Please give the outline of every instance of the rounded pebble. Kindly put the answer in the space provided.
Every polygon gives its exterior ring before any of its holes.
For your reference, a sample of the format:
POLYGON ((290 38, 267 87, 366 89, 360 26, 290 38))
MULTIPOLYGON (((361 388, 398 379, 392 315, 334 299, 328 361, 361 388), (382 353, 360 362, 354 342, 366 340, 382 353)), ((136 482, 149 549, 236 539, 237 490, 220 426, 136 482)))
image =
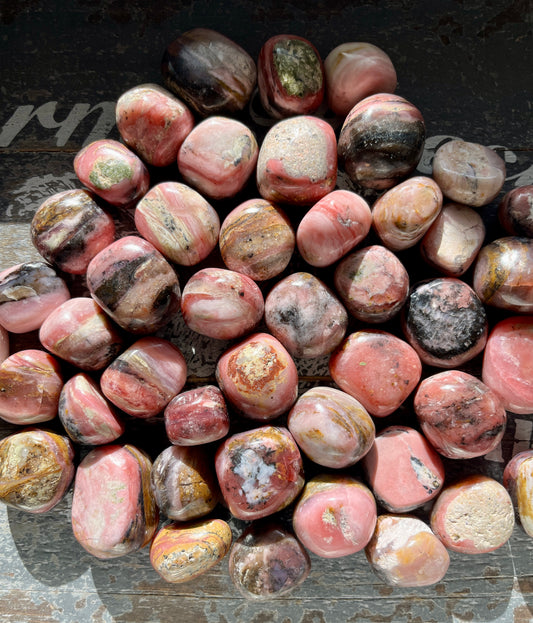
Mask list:
POLYGON ((528 449, 514 455, 506 465, 503 474, 503 484, 509 493, 514 504, 518 511, 521 526, 528 536, 533 537, 533 449, 528 449))
POLYGON ((533 238, 533 184, 516 187, 506 193, 500 202, 498 209, 498 219, 503 228, 511 235, 533 238))

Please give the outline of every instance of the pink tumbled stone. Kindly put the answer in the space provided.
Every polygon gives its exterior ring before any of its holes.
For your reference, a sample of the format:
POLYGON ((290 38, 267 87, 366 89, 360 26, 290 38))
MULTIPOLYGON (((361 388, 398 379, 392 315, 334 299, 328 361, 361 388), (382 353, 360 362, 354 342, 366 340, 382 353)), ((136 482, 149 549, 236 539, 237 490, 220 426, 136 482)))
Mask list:
POLYGON ((363 240, 369 232, 372 220, 371 212, 367 202, 360 196, 350 191, 344 190, 334 190, 318 201, 304 216, 298 226, 296 233, 296 242, 300 253, 305 261, 312 266, 319 267, 329 266, 341 258, 363 240))
POLYGON ((498 209, 498 220, 507 233, 514 236, 521 236, 533 238, 533 184, 516 187, 506 193, 500 202, 498 209))
POLYGON ((294 440, 287 429, 280 427, 265 426, 233 435, 224 441, 216 453, 215 466, 219 484, 225 501, 230 511, 235 517, 245 520, 253 520, 268 516, 285 508, 297 497, 304 485, 303 467, 300 453, 294 440))
POLYGON ((153 336, 139 339, 116 358, 104 371, 100 380, 101 389, 106 398, 126 413, 135 417, 146 418, 156 415, 162 411, 174 396, 180 392, 186 382, 187 374, 187 367, 185 359, 179 349, 167 340, 153 336))
POLYGON ((143 162, 131 151, 124 145, 112 139, 102 139, 91 143, 79 151, 74 160, 74 171, 82 183, 93 192, 112 205, 125 207, 129 207, 145 194, 149 186, 149 174, 143 162))
POLYGON ((35 349, 28 349, 14 353, 5 359, 0 365, 0 418, 14 424, 28 425, 51 420, 57 415, 58 404, 63 382, 60 366, 56 359, 51 355, 41 350, 35 349))
POLYGON ((9 335, 7 330, 0 324, 0 364, 9 356, 10 349, 9 342, 9 335))
POLYGON ((335 558, 355 554, 366 546, 373 534, 377 517, 376 502, 370 490, 362 483, 348 476, 334 474, 315 477, 306 483, 301 496, 296 503, 293 515, 293 527, 297 537, 307 549, 319 556, 326 558, 335 558))
POLYGON ((407 512, 422 506, 439 494, 444 482, 444 469, 442 460, 423 435, 416 430, 406 426, 390 426, 381 431, 376 437, 373 446, 362 461, 369 484, 377 500, 389 511, 399 513, 407 512))
POLYGON ((220 199, 232 197, 243 189, 255 170, 259 148, 253 132, 240 121, 220 116, 211 116, 195 126, 180 147, 177 157, 178 168, 185 181, 204 195, 214 199, 220 199))
POLYGON ((329 367, 332 378, 340 388, 358 400, 372 416, 383 417, 391 414, 402 404, 418 384, 422 371, 422 364, 415 350, 405 341, 387 332, 376 330, 362 330, 350 334, 330 357, 329 367))
POLYGON ((173 164, 176 160, 178 151, 184 139, 194 127, 194 117, 186 105, 171 93, 160 86, 156 84, 147 83, 136 86, 123 93, 119 98, 116 105, 116 124, 123 141, 148 164, 155 166, 167 166, 173 164))
POLYGON ((533 414, 533 316, 516 316, 502 320, 496 324, 489 335, 484 353, 482 369, 482 376, 483 382, 498 394, 506 410, 519 414, 533 414))
POLYGON ((218 384, 227 400, 245 417, 255 420, 272 420, 289 410, 297 398, 298 384, 298 374, 295 363, 288 352, 276 338, 266 333, 255 333, 226 351, 225 351, 217 363, 216 376, 218 384))
POLYGON ((55 309, 48 317, 41 327, 39 334, 39 339, 44 347, 58 357, 84 370, 90 371, 99 370, 108 365, 118 354, 123 347, 123 340, 117 328, 95 301, 88 297, 76 297, 67 301, 55 309))
POLYGON ((140 234, 168 259, 178 264, 189 266, 197 264, 208 256, 217 245, 220 223, 217 212, 197 191, 184 184, 177 182, 163 182, 150 189, 138 203, 135 212, 135 225, 140 234))
POLYGON ((172 444, 183 446, 191 446, 204 444, 219 440, 228 435, 230 424, 227 407, 222 393, 219 388, 213 385, 209 385, 196 388, 180 393, 171 400, 165 409, 164 416, 166 432, 169 439, 172 444))
POLYGON ((518 511, 521 526, 528 536, 533 537, 533 449, 529 449, 515 454, 506 465, 503 474, 503 484, 509 493, 513 502, 518 511))
POLYGON ((258 285, 250 277, 235 271, 212 267, 208 267, 200 270, 191 277, 183 289, 181 300, 181 309, 184 321, 190 329, 212 338, 226 340, 238 338, 253 330, 258 324, 263 316, 264 306, 263 295, 258 285))

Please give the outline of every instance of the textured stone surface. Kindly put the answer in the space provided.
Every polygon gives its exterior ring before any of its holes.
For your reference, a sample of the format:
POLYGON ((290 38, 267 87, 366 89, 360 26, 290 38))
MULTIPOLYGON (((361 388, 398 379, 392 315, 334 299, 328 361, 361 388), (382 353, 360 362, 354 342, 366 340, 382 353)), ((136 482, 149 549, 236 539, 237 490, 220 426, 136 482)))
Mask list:
POLYGON ((533 238, 533 184, 529 184, 513 188, 504 195, 499 204, 498 211, 498 218, 501 226, 511 235, 533 238))
POLYGON ((10 352, 9 336, 8 332, 4 327, 0 325, 0 363, 2 363, 4 359, 8 357, 10 352))
POLYGON ((503 484, 509 493, 514 505, 518 512, 521 526, 528 536, 533 537, 533 449, 528 449, 514 455, 506 465, 503 474, 503 484))

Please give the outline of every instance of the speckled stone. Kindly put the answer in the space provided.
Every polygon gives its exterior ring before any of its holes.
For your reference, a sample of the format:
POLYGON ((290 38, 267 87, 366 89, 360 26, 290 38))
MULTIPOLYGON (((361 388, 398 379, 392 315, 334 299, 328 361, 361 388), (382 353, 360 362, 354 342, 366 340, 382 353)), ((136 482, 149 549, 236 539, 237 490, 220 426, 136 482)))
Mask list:
POLYGON ((301 115, 280 121, 269 130, 264 138, 259 151, 256 176, 259 193, 264 199, 277 203, 307 206, 311 206, 334 189, 337 177, 337 158, 336 137, 333 129, 328 123, 317 117, 301 115))
POLYGON ((403 311, 402 325, 405 336, 425 364, 443 368, 452 368, 460 366, 470 360, 483 351, 487 339, 488 325, 486 313, 482 303, 472 288, 459 279, 442 277, 417 284, 412 288, 403 311))
POLYGON ((339 163, 354 183, 364 188, 379 190, 391 188, 414 171, 422 154, 425 137, 425 124, 420 111, 412 104, 400 96, 380 93, 365 98, 354 106, 348 114, 341 129, 338 142, 339 163))
POLYGON ((10 351, 9 336, 8 331, 4 327, 0 325, 0 364, 9 356, 10 351))
POLYGON ((526 185, 514 188, 506 193, 499 204, 497 215, 500 223, 505 230, 511 235, 533 238, 533 185, 526 185))
POLYGON ((529 449, 518 453, 511 458, 506 465, 503 474, 503 484, 509 493, 515 507, 517 508, 521 526, 528 536, 533 537, 533 450, 529 449))
POLYGON ((486 475, 477 474, 464 477, 443 489, 433 506, 431 512, 431 528, 448 550, 465 554, 484 554, 495 550, 503 546, 511 536, 515 522, 513 505, 510 496, 502 484, 486 475))
POLYGON ((285 347, 294 358, 312 358, 330 354, 344 338, 348 322, 348 315, 344 307, 330 289, 320 280, 309 272, 298 272, 285 277, 272 288, 265 299, 265 322, 269 330, 285 347))

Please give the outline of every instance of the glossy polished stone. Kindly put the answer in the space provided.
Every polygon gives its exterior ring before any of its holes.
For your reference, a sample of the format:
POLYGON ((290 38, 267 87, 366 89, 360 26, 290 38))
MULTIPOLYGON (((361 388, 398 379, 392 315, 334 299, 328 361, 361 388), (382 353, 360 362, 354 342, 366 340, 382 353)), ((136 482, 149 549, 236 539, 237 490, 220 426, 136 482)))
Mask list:
POLYGON ((219 246, 223 261, 227 268, 244 274, 256 281, 263 281, 279 275, 288 265, 295 247, 295 234, 292 226, 283 210, 268 201, 261 199, 251 199, 244 202, 232 210, 223 221, 220 229, 219 246))
POLYGON ((420 507, 436 497, 444 484, 444 466, 439 456, 423 435, 416 430, 406 426, 391 426, 384 429, 378 434, 372 447, 362 461, 369 485, 379 503, 392 513, 404 513, 420 507))
POLYGON ((506 193, 500 202, 498 209, 498 219, 503 228, 511 235, 533 238, 533 184, 514 188, 506 193))
POLYGON ((313 44, 308 40, 296 35, 282 35, 271 36, 263 45, 258 56, 257 76, 259 95, 263 107, 270 116, 279 119, 295 115, 311 114, 318 109, 323 100, 325 88, 325 77, 323 64, 319 53, 313 44))
POLYGON ((8 331, 14 333, 24 333, 38 329, 50 313, 58 306, 71 297, 65 281, 56 272, 53 268, 44 262, 27 262, 10 267, 0 272, 0 324, 8 331))
POLYGON ((150 543, 158 525, 159 514, 150 487, 151 460, 144 452, 131 445, 106 445, 91 450, 80 463, 76 472, 72 502, 71 521, 74 536, 81 546, 94 556, 101 559, 109 559, 123 556, 136 551, 150 543))
POLYGON ((325 267, 334 263, 350 251, 366 237, 370 230, 372 219, 370 208, 365 200, 355 193, 345 190, 334 190, 322 198, 306 212, 299 224, 296 233, 296 241, 300 254, 307 263, 316 267, 325 267))
POLYGON ((450 565, 450 558, 446 549, 427 524, 417 517, 387 514, 378 517, 375 533, 365 549, 366 557, 376 575, 388 585, 402 587, 414 587, 429 586, 440 582, 444 577, 450 565))
POLYGON ((289 353, 275 337, 266 333, 255 333, 225 351, 219 359, 216 366, 216 380, 225 397, 242 416, 254 420, 265 421, 275 419, 290 409, 297 398, 298 384, 298 374, 296 366, 289 353))
POLYGON ((307 206, 311 206, 334 189, 337 177, 337 157, 336 138, 333 128, 323 120, 309 115, 301 115, 280 121, 269 130, 264 138, 259 151, 256 179, 260 195, 265 199, 276 203, 307 206))
POLYGON ((400 311, 406 300, 409 292, 409 275, 404 265, 394 253, 381 245, 372 245, 355 251, 343 258, 335 268, 334 277, 334 283, 336 290, 349 313, 358 320, 374 324, 384 322, 391 319, 400 311))
POLYGON ((194 274, 184 286, 181 301, 181 309, 184 321, 191 330, 215 339, 229 340, 241 337, 250 332, 257 326, 263 316, 264 308, 264 302, 263 295, 258 285, 250 277, 235 271, 212 267, 208 267, 200 270, 194 274))
POLYGON ((431 528, 448 550, 465 554, 484 554, 495 550, 503 546, 511 536, 515 522, 513 505, 510 496, 502 484, 486 475, 477 474, 464 477, 452 484, 445 486, 431 510, 431 528))
POLYGON ((74 170, 80 181, 91 191, 112 205, 124 207, 130 207, 148 191, 150 180, 148 171, 142 160, 123 144, 111 139, 102 139, 89 144, 77 153, 74 160, 74 170))
POLYGON ((0 365, 0 418, 13 424, 28 425, 52 420, 56 417, 61 390, 63 386, 63 379, 59 363, 53 356, 39 349, 27 349, 10 354, 0 365))
POLYGON ((391 188, 414 171, 422 154, 425 137, 425 124, 420 111, 412 104, 400 96, 379 93, 365 98, 353 107, 346 118, 341 129, 338 142, 339 163, 354 183, 364 188, 379 190, 391 188))
POLYGON ((533 537, 533 449, 528 449, 514 455, 506 465, 503 474, 503 484, 509 493, 516 509, 517 508, 521 526, 528 536, 533 537))
POLYGON ((498 322, 493 328, 489 335, 483 356, 482 375, 483 382, 499 395, 506 410, 519 414, 533 414, 533 316, 514 316, 498 322))
POLYGON ((103 369, 116 357, 123 347, 123 338, 115 325, 94 300, 89 297, 75 297, 67 301, 55 309, 43 323, 39 332, 39 338, 43 346, 55 355, 83 370, 91 371, 103 369))
POLYGON ((423 433, 436 450, 443 456, 453 459, 467 459, 485 455, 497 447, 504 436, 507 419, 505 410, 497 394, 477 378, 467 373, 457 370, 450 370, 427 377, 420 384, 414 397, 414 409, 423 433))
POLYGON ((364 484, 349 476, 334 474, 316 476, 307 482, 300 497, 296 503, 293 515, 293 527, 297 537, 309 551, 323 558, 336 558, 355 554, 366 546, 373 534, 377 519, 376 503, 371 491, 364 484))
POLYGON ((320 465, 337 469, 354 465, 369 451, 375 436, 375 426, 370 416, 361 403, 347 393, 333 387, 317 386, 308 390, 301 395, 289 413, 287 423, 289 430, 300 448, 308 458, 320 465))
POLYGON ((305 272, 298 272, 285 277, 272 288, 265 299, 265 322, 270 333, 280 341, 294 358, 311 358, 327 355, 335 349, 344 337, 348 322, 348 315, 344 307, 330 289, 313 274, 305 272))
POLYGON ((454 139, 440 146, 435 153, 433 160, 433 176, 445 196, 456 202, 475 207, 482 207, 491 202, 499 193, 504 183, 506 174, 505 162, 496 152, 488 147, 475 143, 454 139))
POLYGON ((202 117, 226 113, 231 115, 245 109, 256 83, 257 74, 255 62, 249 54, 235 42, 218 32, 207 28, 194 28, 179 35, 166 49, 163 56, 161 68, 165 86, 183 100, 202 117))
POLYGON ((304 548, 294 535, 278 523, 252 522, 232 545, 229 556, 229 575, 235 587, 246 598, 252 600, 270 600, 286 595, 301 585, 308 576, 311 568, 311 562, 304 548))
POLYGON ((181 293, 177 276, 172 267, 151 243, 137 236, 127 236, 118 240, 95 256, 89 265, 87 273, 87 284, 91 295, 104 310, 119 326, 132 333, 151 333, 165 326, 179 309, 181 293))
POLYGON ((403 311, 402 325, 405 336, 425 364, 443 368, 455 368, 469 361, 482 352, 486 342, 488 330, 487 316, 482 303, 473 289, 460 279, 442 277, 417 284, 412 288, 403 311))
POLYGON ((92 193, 82 189, 75 189, 56 193, 42 203, 33 216, 31 224, 31 235, 32 243, 44 259, 65 272, 73 274, 84 274, 91 259, 100 251, 113 242, 115 235, 115 227, 113 219, 96 202, 92 193))
POLYGON ((0 441, 0 501, 14 508, 32 513, 43 513, 49 511, 61 501, 67 492, 75 473, 74 456, 74 447, 67 437, 47 431, 35 429, 27 429, 6 437, 0 441))
POLYGON ((476 210, 467 206, 455 203, 446 203, 423 238, 420 244, 420 250, 423 258, 431 266, 450 277, 457 277, 463 275, 470 267, 474 261, 485 239, 486 229, 482 218, 476 210))
POLYGON ((9 336, 8 331, 4 327, 0 325, 0 364, 9 356, 10 351, 9 336))
POLYGON ((144 162, 153 166, 162 167, 175 163, 178 151, 185 138, 194 127, 194 118, 191 112, 185 104, 171 93, 157 84, 148 83, 136 86, 126 91, 118 98, 116 106, 116 126, 125 144, 140 156, 144 162))
POLYGON ((189 266, 197 264, 207 257, 217 245, 220 223, 217 212, 197 191, 184 184, 177 182, 163 182, 151 188, 135 207, 135 225, 142 237, 148 241, 169 260, 177 264, 189 266))
POLYGON ((123 411, 134 417, 147 418, 162 412, 171 399, 179 393, 185 384, 187 376, 187 365, 184 357, 179 348, 166 339, 153 336, 140 338, 119 355, 104 371, 100 380, 100 386, 106 398, 123 411))
POLYGON ((298 496, 304 485, 303 465, 298 447, 287 429, 280 427, 265 426, 233 435, 225 440, 218 449, 215 458, 215 467, 220 488, 226 504, 234 517, 245 520, 254 520, 268 516, 281 510, 287 506, 298 496))
POLYGON ((349 42, 338 45, 330 52, 324 62, 329 107, 333 113, 344 118, 358 102, 367 97, 379 93, 393 93, 397 85, 397 77, 395 68, 390 58, 383 50, 372 44, 363 42, 349 42))
POLYGON ((513 237, 498 238, 482 248, 478 254, 474 269, 473 282, 473 287, 482 302, 488 305, 516 313, 533 314, 533 239, 513 237))

